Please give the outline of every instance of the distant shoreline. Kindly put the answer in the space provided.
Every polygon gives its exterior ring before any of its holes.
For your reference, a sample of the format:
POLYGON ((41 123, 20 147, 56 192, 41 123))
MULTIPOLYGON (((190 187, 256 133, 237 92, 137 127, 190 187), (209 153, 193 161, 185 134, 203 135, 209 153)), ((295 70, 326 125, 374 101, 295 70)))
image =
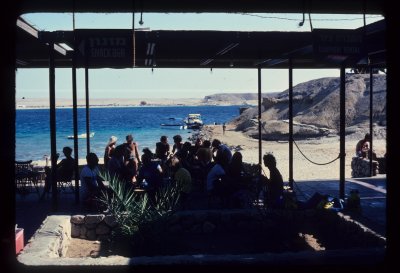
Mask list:
MULTIPOLYGON (((243 100, 211 100, 205 101, 199 98, 172 99, 170 98, 136 99, 118 98, 110 99, 90 99, 90 108, 100 108, 123 107, 169 107, 189 106, 193 107, 198 106, 229 106, 242 105, 255 106, 258 102, 255 100, 241 101, 243 100)), ((17 110, 32 109, 50 109, 48 99, 44 98, 17 98, 15 109, 17 110)), ((60 98, 56 100, 56 108, 62 108, 69 109, 73 108, 72 101, 71 99, 60 98)), ((82 99, 78 99, 77 108, 85 108, 87 103, 82 99)))
MULTIPOLYGON (((123 107, 130 108, 138 108, 159 107, 193 107, 208 106, 212 107, 213 106, 242 106, 244 105, 234 104, 194 104, 192 105, 146 105, 142 106, 138 105, 116 105, 118 106, 112 105, 90 105, 90 108, 125 108, 123 107)), ((50 107, 46 106, 32 106, 30 107, 17 107, 16 110, 33 110, 50 109, 50 107)), ((71 109, 74 107, 70 106, 56 106, 57 109, 71 109)), ((84 108, 87 106, 77 106, 77 108, 84 108)), ((247 105, 245 106, 251 107, 255 107, 255 105, 247 105)))

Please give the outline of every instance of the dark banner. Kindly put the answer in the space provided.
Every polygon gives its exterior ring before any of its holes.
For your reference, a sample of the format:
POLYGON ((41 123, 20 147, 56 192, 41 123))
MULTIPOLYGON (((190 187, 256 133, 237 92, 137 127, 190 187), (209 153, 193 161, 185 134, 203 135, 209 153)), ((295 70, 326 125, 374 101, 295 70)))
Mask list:
POLYGON ((112 30, 105 29, 101 30, 89 29, 81 29, 76 31, 77 59, 77 65, 81 67, 85 66, 85 63, 89 68, 111 67, 120 68, 133 66, 133 38, 131 30, 112 30))

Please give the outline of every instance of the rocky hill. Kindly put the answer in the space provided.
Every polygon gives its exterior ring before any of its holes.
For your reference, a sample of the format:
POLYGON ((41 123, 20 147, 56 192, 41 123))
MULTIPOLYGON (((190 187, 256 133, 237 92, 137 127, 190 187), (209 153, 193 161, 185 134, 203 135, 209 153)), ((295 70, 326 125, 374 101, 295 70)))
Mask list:
MULTIPOLYGON (((256 104, 258 100, 258 94, 257 92, 255 93, 219 93, 211 95, 205 96, 202 101, 202 103, 207 104, 223 103, 226 104, 237 105, 256 104)), ((272 98, 281 93, 279 92, 271 92, 267 93, 263 93, 261 98, 272 98)))
MULTIPOLYGON (((337 134, 339 130, 340 118, 340 78, 336 78, 332 77, 313 80, 296 85, 293 89, 293 100, 294 134, 297 139, 301 138, 318 137, 326 135, 337 134)), ((346 133, 351 137, 359 138, 369 130, 369 97, 370 92, 369 85, 369 74, 348 74, 346 77, 346 133)), ((271 97, 263 98, 263 102, 262 123, 264 128, 262 138, 268 140, 277 140, 288 139, 288 102, 289 98, 288 89, 271 97)), ((374 74, 373 97, 374 134, 377 138, 386 138, 386 75, 374 74)), ((246 132, 249 136, 258 137, 258 132, 257 119, 258 112, 257 108, 249 108, 238 117, 230 122, 239 130, 246 132)))

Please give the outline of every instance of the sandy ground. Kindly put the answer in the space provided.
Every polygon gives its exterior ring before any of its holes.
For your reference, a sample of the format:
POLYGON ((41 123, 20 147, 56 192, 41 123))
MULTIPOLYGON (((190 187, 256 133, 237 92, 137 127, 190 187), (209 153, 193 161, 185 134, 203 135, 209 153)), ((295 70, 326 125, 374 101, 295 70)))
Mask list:
MULTIPOLYGON (((316 165, 311 163, 303 157, 294 144, 293 147, 293 178, 295 181, 302 180, 325 179, 340 179, 339 160, 327 165, 316 165)), ((209 126, 212 131, 213 138, 217 138, 230 147, 238 147, 243 156, 243 161, 250 163, 258 163, 258 140, 247 137, 243 133, 234 131, 231 127, 227 126, 225 134, 223 134, 221 125, 209 126)), ((326 163, 338 157, 340 149, 339 136, 335 137, 327 137, 319 139, 297 141, 297 144, 303 153, 312 161, 319 163, 326 163)), ((262 141, 262 155, 268 152, 273 153, 277 161, 277 166, 281 173, 285 181, 288 181, 289 175, 289 142, 266 141, 262 141)), ((345 146, 346 155, 345 168, 345 178, 351 178, 351 160, 355 153, 355 147, 358 140, 350 139, 346 139, 345 146)), ((386 153, 386 139, 374 139, 373 148, 379 158, 386 153)), ((263 167, 268 177, 269 175, 268 169, 263 167)))

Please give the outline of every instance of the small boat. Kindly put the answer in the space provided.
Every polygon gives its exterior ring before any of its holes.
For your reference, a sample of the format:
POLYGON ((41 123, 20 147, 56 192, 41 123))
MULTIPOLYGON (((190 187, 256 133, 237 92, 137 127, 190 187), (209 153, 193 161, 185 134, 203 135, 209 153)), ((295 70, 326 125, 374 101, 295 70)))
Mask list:
POLYGON ((160 124, 161 127, 175 129, 187 129, 187 126, 184 124, 160 124))
MULTIPOLYGON (((87 134, 85 133, 81 134, 80 134, 76 137, 79 139, 85 139, 87 138, 87 134)), ((89 134, 90 138, 94 136, 96 134, 93 132, 89 134)), ((74 138, 73 134, 72 136, 67 136, 68 139, 74 139, 74 138)))
POLYGON ((185 123, 188 129, 199 129, 203 126, 203 122, 201 118, 201 114, 189 114, 187 118, 185 119, 185 123))
POLYGON ((182 124, 160 124, 160 126, 182 126, 182 124))

